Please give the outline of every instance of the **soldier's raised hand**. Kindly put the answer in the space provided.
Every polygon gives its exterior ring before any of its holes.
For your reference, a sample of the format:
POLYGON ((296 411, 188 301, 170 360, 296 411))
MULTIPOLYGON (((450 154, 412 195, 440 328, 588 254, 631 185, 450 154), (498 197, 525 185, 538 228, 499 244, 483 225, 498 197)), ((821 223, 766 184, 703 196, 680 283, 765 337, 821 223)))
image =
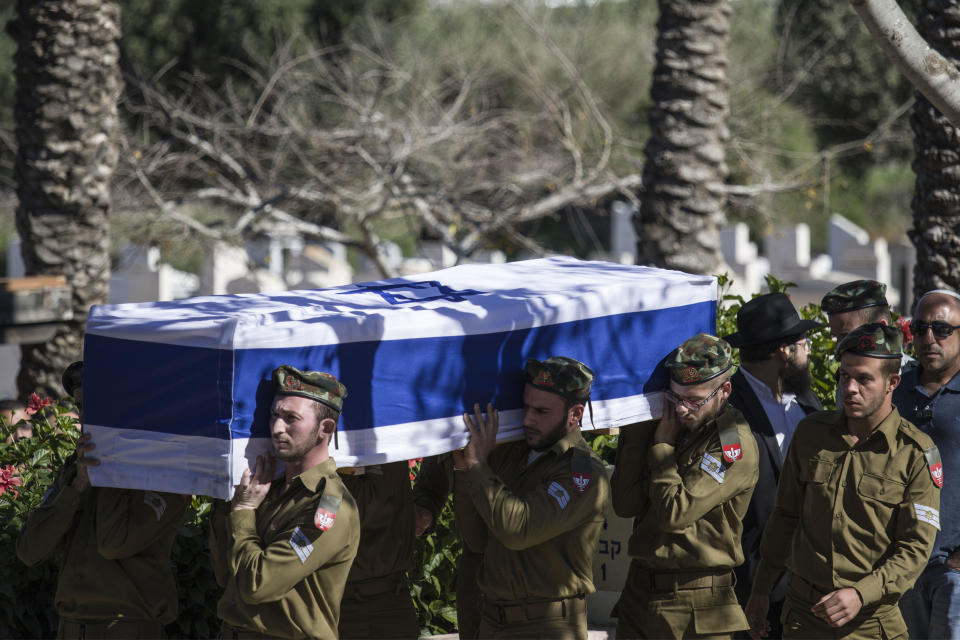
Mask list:
POLYGON ((95 444, 91 442, 92 434, 86 433, 81 435, 76 448, 77 457, 76 461, 77 473, 71 484, 77 491, 82 493, 91 486, 87 468, 90 466, 99 466, 100 462, 97 458, 89 457, 89 452, 95 449, 95 444))
POLYGON ((264 455, 258 456, 253 473, 248 469, 244 470, 240 483, 236 488, 231 504, 231 510, 256 509, 263 502, 269 491, 274 475, 277 461, 271 452, 264 455))
POLYGON ((480 462, 485 462, 496 445, 496 440, 499 424, 499 412, 493 408, 492 403, 487 404, 485 417, 481 411, 480 406, 477 402, 474 406, 474 413, 475 421, 466 411, 463 415, 464 422, 471 434, 471 438, 464 451, 464 458, 467 468, 472 467, 480 462))

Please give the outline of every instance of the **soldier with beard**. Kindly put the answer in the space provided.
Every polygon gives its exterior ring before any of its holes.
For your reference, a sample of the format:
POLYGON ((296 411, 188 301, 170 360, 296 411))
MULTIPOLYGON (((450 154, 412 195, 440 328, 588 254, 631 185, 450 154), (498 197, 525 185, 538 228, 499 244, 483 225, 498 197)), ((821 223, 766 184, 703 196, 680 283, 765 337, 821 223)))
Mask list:
POLYGON ((216 579, 226 589, 218 604, 217 613, 222 621, 221 638, 238 640, 256 638, 337 638, 341 600, 350 569, 357 553, 360 535, 359 509, 336 472, 336 462, 329 454, 329 443, 335 432, 346 393, 344 385, 328 373, 299 370, 284 364, 273 371, 275 391, 269 420, 274 453, 258 457, 254 472, 246 469, 230 503, 219 501, 211 517, 210 546, 216 579), (277 458, 285 464, 282 477, 274 478, 274 472, 277 458))
POLYGON ((482 616, 477 638, 549 638, 586 640, 587 634, 585 595, 594 591, 592 569, 610 490, 604 465, 580 434, 580 424, 589 396, 594 374, 585 364, 566 357, 552 357, 542 362, 530 358, 525 365, 523 441, 507 443, 495 449, 499 413, 488 403, 485 417, 477 404, 473 417, 463 414, 472 438, 456 461, 455 506, 458 526, 468 547, 483 551, 483 563, 479 576, 482 616))
POLYGON ((748 625, 735 596, 733 568, 744 561, 740 542, 741 520, 746 513, 758 474, 758 448, 741 412, 728 405, 733 368, 730 345, 720 339, 702 332, 682 343, 665 361, 671 376, 662 418, 623 429, 619 437, 615 470, 611 481, 614 509, 619 516, 636 518, 628 549, 632 559, 627 579, 617 606, 617 638, 728 638, 748 625))
MULTIPOLYGON (((742 544, 745 561, 737 570, 737 594, 743 604, 750 592, 752 576, 759 561, 760 542, 764 526, 773 510, 777 484, 790 441, 798 423, 808 414, 823 407, 811 389, 811 376, 809 368, 809 344, 805 333, 822 325, 814 321, 802 319, 784 293, 771 293, 754 298, 743 305, 737 315, 738 332, 726 337, 731 346, 739 348, 742 367, 731 378, 732 391, 728 402, 742 412, 756 440, 759 451, 759 476, 743 526, 742 544)), ((776 637, 780 628, 779 615, 786 592, 785 578, 772 590, 769 622, 776 637)))

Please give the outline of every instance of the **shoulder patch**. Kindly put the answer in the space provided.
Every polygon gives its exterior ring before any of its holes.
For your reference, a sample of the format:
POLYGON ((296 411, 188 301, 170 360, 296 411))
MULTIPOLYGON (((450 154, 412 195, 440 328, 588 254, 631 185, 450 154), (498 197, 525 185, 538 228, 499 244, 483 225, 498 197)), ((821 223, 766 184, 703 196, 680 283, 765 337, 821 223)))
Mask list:
POLYGON ((578 495, 584 494, 592 485, 592 470, 591 459, 589 453, 575 448, 571 461, 571 478, 578 495))
POLYGON ((311 553, 313 552, 314 548, 311 542, 298 525, 292 533, 288 542, 297 554, 302 564, 305 563, 311 553))
POLYGON ((154 511, 158 521, 162 518, 167 506, 166 500, 158 493, 151 491, 146 491, 144 494, 144 503, 154 511))
POLYGON ((736 423, 719 425, 719 435, 724 459, 729 463, 733 463, 741 458, 743 453, 738 430, 736 423))
POLYGON ((927 506, 915 503, 913 504, 915 516, 918 521, 927 523, 939 530, 941 529, 940 522, 939 511, 927 506))
POLYGON ((319 499, 317 508, 314 515, 314 523, 317 529, 321 531, 326 531, 333 527, 339 507, 342 501, 341 499, 328 495, 324 495, 319 499))
POLYGON ((938 488, 942 488, 944 481, 942 463, 938 448, 933 445, 924 450, 924 457, 932 479, 938 488))
POLYGON ((704 452, 703 457, 701 461, 700 468, 713 478, 719 483, 723 483, 725 475, 725 469, 722 463, 714 457, 708 452, 704 452))
POLYGON ((561 510, 564 510, 570 500, 570 496, 566 489, 554 480, 547 488, 547 493, 556 500, 561 510))

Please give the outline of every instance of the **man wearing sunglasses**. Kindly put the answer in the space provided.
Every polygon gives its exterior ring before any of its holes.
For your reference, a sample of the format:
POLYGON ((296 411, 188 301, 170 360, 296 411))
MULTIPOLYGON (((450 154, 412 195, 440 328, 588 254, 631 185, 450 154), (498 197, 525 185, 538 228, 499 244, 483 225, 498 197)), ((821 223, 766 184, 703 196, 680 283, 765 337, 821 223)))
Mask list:
MULTIPOLYGON (((743 305, 737 315, 737 332, 726 338, 730 345, 740 350, 741 368, 731 378, 732 389, 729 402, 742 412, 759 447, 759 477, 748 512, 744 518, 742 542, 745 561, 737 570, 737 594, 743 604, 750 592, 753 574, 759 561, 759 547, 764 526, 773 511, 777 485, 791 437, 800 421, 809 414, 823 407, 811 389, 807 332, 823 325, 811 320, 802 319, 786 295, 782 293, 771 293, 754 298, 743 305)), ((772 591, 769 619, 775 637, 779 634, 781 609, 786 593, 786 578, 772 591)))
MULTIPOLYGON (((918 366, 904 371, 902 382, 893 394, 893 402, 903 416, 932 438, 942 454, 943 480, 948 483, 960 477, 960 378, 960 300, 957 293, 949 290, 934 290, 922 296, 917 303, 911 326, 918 366)), ((938 638, 960 638, 960 497, 951 484, 946 484, 941 494, 941 529, 936 539, 932 557, 914 587, 904 595, 900 605, 911 637, 938 638)))
POLYGON ((615 469, 611 482, 615 512, 622 517, 636 518, 628 549, 632 561, 617 609, 617 638, 671 638, 730 637, 748 627, 734 591, 734 567, 744 562, 740 540, 742 524, 758 475, 758 448, 742 413, 727 404, 733 370, 731 347, 725 341, 702 332, 682 343, 665 361, 670 377, 662 418, 623 429, 618 444, 615 469))

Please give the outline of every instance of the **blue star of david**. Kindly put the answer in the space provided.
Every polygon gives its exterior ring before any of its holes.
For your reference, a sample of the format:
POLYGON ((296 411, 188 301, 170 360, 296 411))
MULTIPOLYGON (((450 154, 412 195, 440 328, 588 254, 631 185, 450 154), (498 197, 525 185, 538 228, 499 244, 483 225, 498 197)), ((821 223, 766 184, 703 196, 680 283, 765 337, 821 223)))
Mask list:
POLYGON ((360 285, 354 290, 341 293, 345 295, 361 293, 375 293, 379 295, 387 302, 392 305, 426 302, 437 300, 445 300, 453 302, 462 302, 466 300, 465 296, 476 295, 484 292, 469 289, 463 290, 456 290, 446 286, 437 281, 425 281, 383 285, 360 285), (403 290, 412 291, 429 289, 435 288, 439 293, 433 296, 423 297, 403 297, 403 290))

